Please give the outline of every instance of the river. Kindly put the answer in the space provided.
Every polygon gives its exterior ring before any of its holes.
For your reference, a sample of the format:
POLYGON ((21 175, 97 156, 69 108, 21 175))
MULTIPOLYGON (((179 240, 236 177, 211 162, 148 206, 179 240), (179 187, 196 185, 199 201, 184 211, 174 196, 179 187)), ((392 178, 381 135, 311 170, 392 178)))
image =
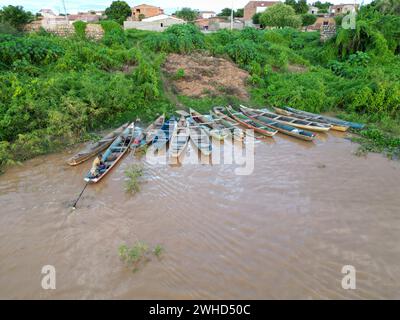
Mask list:
POLYGON ((0 177, 0 298, 33 299, 80 299, 111 298, 134 299, 361 299, 400 298, 400 164, 379 154, 357 157, 353 153, 358 148, 341 134, 320 135, 316 143, 298 142, 291 138, 277 135, 274 143, 256 142, 255 147, 255 165, 253 175, 235 175, 235 165, 155 165, 128 155, 100 184, 89 186, 75 212, 69 208, 84 186, 83 177, 91 163, 71 168, 64 161, 79 148, 34 159, 13 167, 0 177), (132 245, 139 240, 152 245, 161 244, 164 250, 160 259, 152 259, 134 273, 118 257, 118 247, 122 244, 132 245), (133 162, 143 162, 145 173, 140 192, 132 197, 124 192, 124 170, 133 162), (41 269, 44 265, 53 265, 56 270, 56 290, 43 290, 41 269), (342 289, 343 265, 352 265, 356 270, 356 290, 342 289))

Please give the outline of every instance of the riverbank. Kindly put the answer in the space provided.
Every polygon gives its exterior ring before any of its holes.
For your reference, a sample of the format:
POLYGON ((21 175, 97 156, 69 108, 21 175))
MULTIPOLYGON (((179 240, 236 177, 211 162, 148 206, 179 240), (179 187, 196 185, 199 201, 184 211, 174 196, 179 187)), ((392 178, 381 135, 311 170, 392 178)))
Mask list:
MULTIPOLYGON (((358 37, 346 30, 339 30, 337 38, 321 44, 318 32, 300 32, 294 29, 258 30, 250 28, 232 32, 224 30, 205 35, 192 25, 175 25, 161 34, 134 30, 123 31, 117 23, 109 22, 103 40, 93 41, 80 37, 60 38, 44 32, 21 35, 1 35, 0 55, 0 171, 11 164, 61 149, 88 138, 88 134, 105 128, 116 127, 129 120, 139 119, 149 122, 161 113, 173 114, 177 99, 181 105, 206 112, 215 105, 231 103, 236 105, 240 102, 257 107, 286 105, 316 113, 333 112, 357 122, 361 122, 378 129, 364 134, 364 150, 397 153, 400 148, 398 107, 400 103, 400 60, 391 32, 382 33, 368 12, 358 14, 357 19, 371 27, 359 40, 364 46, 357 47, 353 40, 358 37), (190 62, 182 65, 169 76, 162 70, 168 57, 190 62), (196 97, 188 97, 186 92, 194 89, 186 83, 185 76, 199 81, 204 86, 196 97), (197 54, 209 57, 198 64, 197 54), (380 42, 371 41, 378 33, 380 42), (234 80, 234 73, 242 75, 234 80), (177 96, 171 99, 170 91, 177 96), (209 81, 213 90, 206 86, 209 81), (187 91, 179 93, 179 88, 187 91)), ((386 15, 375 15, 385 21, 386 15)))

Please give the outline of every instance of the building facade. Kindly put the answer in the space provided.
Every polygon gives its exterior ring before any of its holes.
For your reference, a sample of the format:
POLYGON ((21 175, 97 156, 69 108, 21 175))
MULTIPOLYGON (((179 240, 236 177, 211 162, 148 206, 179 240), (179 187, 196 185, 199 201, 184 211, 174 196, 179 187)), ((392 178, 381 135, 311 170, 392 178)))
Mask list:
POLYGON ((135 29, 151 31, 156 31, 161 32, 170 26, 177 24, 183 24, 187 23, 183 20, 167 15, 163 14, 160 15, 144 19, 140 21, 134 21, 130 20, 124 22, 124 29, 126 30, 131 29, 135 29))
POLYGON ((211 11, 200 11, 199 14, 200 18, 203 19, 208 19, 216 17, 218 15, 215 12, 211 11))
POLYGON ((149 5, 145 4, 141 4, 132 8, 132 13, 131 20, 134 21, 140 21, 146 18, 157 16, 164 14, 164 10, 159 7, 149 5))
POLYGON ((261 12, 263 12, 270 7, 280 2, 281 1, 250 1, 244 8, 244 21, 246 22, 250 22, 255 14, 261 12))
POLYGON ((318 14, 319 9, 318 7, 310 6, 309 7, 308 14, 314 14, 314 15, 318 14))
POLYGON ((342 15, 346 15, 350 13, 354 13, 357 11, 358 7, 358 5, 356 4, 341 4, 337 5, 333 5, 329 7, 329 14, 334 15, 332 16, 342 15))

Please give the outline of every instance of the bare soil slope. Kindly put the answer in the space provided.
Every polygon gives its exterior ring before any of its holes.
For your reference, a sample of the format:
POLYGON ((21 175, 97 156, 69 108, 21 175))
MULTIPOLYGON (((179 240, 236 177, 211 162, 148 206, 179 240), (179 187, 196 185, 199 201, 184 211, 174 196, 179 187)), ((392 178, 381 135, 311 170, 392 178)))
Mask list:
POLYGON ((239 68, 233 63, 225 59, 202 55, 198 53, 187 55, 172 54, 168 56, 163 68, 169 79, 173 79, 172 84, 177 94, 193 97, 201 97, 221 95, 226 95, 235 96, 243 100, 248 99, 248 94, 245 87, 246 81, 249 76, 247 72, 239 68), (184 75, 179 76, 179 70, 184 70, 184 75))

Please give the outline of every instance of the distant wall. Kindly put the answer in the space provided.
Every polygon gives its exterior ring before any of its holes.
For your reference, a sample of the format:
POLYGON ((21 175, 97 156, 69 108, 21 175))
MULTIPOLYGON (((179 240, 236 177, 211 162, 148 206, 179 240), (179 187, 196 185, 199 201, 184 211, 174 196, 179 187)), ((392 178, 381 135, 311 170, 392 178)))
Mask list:
MULTIPOLYGON (((65 23, 59 24, 43 24, 42 21, 35 21, 26 26, 25 30, 29 32, 36 32, 43 28, 47 31, 62 37, 70 36, 75 34, 75 30, 73 25, 65 23)), ((101 26, 102 25, 88 23, 86 27, 86 34, 87 38, 96 40, 100 40, 104 35, 104 31, 101 26)))
POLYGON ((163 20, 151 21, 125 21, 124 24, 124 28, 125 30, 130 29, 135 29, 151 31, 156 31, 161 32, 163 31, 170 26, 177 24, 182 24, 186 23, 186 22, 174 19, 161 19, 163 20))

